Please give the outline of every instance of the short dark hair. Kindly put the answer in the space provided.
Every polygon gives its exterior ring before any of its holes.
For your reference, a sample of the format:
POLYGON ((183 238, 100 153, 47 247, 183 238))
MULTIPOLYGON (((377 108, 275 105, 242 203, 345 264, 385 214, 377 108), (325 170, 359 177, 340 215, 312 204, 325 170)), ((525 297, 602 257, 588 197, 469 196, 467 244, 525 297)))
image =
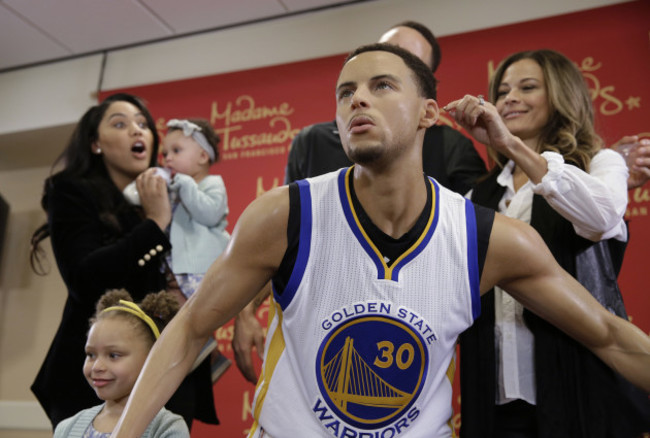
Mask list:
POLYGON ((430 63, 431 65, 431 72, 435 73, 441 61, 441 50, 436 38, 430 29, 424 25, 418 22, 409 20, 396 24, 389 29, 393 29, 397 27, 408 27, 420 33, 430 45, 432 50, 430 63))
POLYGON ((374 51, 383 51, 395 54, 401 58, 406 66, 410 69, 414 76, 420 95, 426 98, 436 99, 436 89, 437 81, 430 71, 428 66, 419 58, 408 51, 396 45, 385 43, 373 43, 375 44, 365 45, 358 48, 349 54, 344 63, 344 66, 352 58, 362 53, 374 51))

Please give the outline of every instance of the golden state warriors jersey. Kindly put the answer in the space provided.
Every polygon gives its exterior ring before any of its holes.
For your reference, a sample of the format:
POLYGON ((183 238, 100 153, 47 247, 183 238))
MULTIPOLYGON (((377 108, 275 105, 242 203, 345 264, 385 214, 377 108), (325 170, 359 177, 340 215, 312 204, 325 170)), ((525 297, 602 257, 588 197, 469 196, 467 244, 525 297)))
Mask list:
POLYGON ((351 168, 299 182, 301 217, 297 260, 282 295, 274 294, 270 313, 263 369, 256 390, 253 412, 255 422, 248 437, 330 437, 345 438, 450 437, 452 384, 447 374, 454 356, 457 336, 473 323, 480 310, 479 281, 475 214, 472 203, 429 179, 432 189, 432 206, 426 226, 413 245, 389 266, 361 226, 352 202, 347 175, 351 168))

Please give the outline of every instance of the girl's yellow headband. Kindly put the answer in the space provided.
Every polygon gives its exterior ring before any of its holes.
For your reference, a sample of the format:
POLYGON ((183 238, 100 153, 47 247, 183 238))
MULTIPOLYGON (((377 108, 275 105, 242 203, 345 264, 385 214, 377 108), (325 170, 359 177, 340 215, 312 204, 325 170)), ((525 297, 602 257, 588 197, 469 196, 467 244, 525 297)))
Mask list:
POLYGON ((160 333, 158 328, 152 319, 136 304, 132 302, 123 300, 118 300, 121 305, 108 307, 101 312, 101 314, 109 311, 116 310, 122 311, 133 314, 145 322, 149 326, 157 340, 160 335, 160 333))

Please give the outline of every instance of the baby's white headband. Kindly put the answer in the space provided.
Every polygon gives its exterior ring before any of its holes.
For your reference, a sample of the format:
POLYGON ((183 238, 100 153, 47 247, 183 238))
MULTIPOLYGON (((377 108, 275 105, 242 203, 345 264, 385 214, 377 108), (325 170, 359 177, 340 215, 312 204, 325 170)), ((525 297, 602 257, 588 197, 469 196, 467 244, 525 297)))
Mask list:
POLYGON ((176 128, 182 130, 183 134, 188 137, 192 137, 199 145, 203 149, 208 153, 211 163, 215 162, 215 155, 214 148, 211 147, 202 131, 201 127, 196 124, 186 120, 170 119, 167 124, 167 128, 176 128))

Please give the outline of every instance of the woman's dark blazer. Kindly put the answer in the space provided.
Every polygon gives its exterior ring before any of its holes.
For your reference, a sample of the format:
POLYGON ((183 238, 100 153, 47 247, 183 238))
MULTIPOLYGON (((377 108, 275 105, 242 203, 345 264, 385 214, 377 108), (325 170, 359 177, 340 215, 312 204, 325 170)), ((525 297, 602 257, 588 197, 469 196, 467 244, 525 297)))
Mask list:
MULTIPOLYGON (((161 269, 164 254, 171 246, 167 237, 154 221, 142 218, 138 211, 124 201, 118 190, 102 190, 90 182, 55 176, 47 186, 43 204, 48 212, 48 223, 53 251, 59 270, 68 290, 68 294, 59 326, 44 362, 31 388, 54 425, 81 410, 101 403, 83 376, 82 368, 85 357, 84 347, 90 318, 94 313, 96 304, 101 295, 109 289, 125 288, 137 303, 148 293, 160 291, 166 287, 165 276, 161 269), (102 213, 98 200, 103 196, 113 197, 115 207, 110 214, 102 213)), ((207 387, 200 406, 208 414, 198 415, 195 411, 195 391, 186 384, 183 407, 171 410, 184 416, 187 421, 193 418, 200 418, 204 421, 216 423, 211 385, 204 383, 207 387)), ((209 380, 209 363, 204 373, 209 380)))

